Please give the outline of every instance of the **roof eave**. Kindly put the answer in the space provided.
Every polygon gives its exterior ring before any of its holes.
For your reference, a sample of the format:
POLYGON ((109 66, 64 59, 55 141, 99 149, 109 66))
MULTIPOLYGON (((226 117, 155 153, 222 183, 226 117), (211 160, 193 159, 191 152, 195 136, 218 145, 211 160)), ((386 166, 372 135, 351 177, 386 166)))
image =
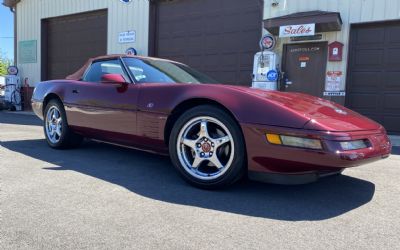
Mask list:
POLYGON ((1 3, 5 6, 10 8, 14 8, 20 0, 3 0, 3 3, 1 3))

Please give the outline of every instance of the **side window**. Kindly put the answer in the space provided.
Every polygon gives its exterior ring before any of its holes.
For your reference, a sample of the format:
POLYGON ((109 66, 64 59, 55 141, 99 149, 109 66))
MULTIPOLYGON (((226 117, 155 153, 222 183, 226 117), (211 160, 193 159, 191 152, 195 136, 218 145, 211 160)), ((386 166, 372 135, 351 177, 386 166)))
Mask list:
POLYGON ((113 59, 115 60, 100 61, 92 63, 89 69, 85 75, 83 79, 84 81, 89 82, 101 82, 101 79, 102 75, 107 74, 119 74, 123 76, 126 81, 129 81, 129 79, 126 75, 118 59, 113 59))
POLYGON ((154 83, 158 82, 167 83, 171 83, 175 82, 168 73, 175 70, 177 67, 170 63, 162 63, 164 62, 159 63, 155 59, 154 61, 137 59, 135 58, 125 58, 124 60, 127 64, 130 71, 134 77, 137 83, 154 83))

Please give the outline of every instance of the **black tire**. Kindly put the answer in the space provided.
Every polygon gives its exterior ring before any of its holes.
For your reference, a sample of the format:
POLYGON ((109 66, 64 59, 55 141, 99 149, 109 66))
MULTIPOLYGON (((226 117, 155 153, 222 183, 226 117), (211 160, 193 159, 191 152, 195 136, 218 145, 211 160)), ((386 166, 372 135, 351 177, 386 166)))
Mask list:
POLYGON ((57 99, 51 99, 47 104, 44 112, 44 116, 43 127, 46 140, 49 146, 55 149, 62 149, 78 147, 83 141, 83 137, 75 133, 69 128, 64 107, 62 103, 57 99), (61 136, 59 136, 59 140, 56 142, 52 142, 46 130, 46 123, 47 115, 49 111, 53 107, 58 109, 62 119, 61 122, 62 129, 61 132, 61 136))
MULTIPOLYGON (((200 188, 207 189, 216 189, 229 186, 241 179, 246 172, 246 148, 242 132, 240 127, 234 118, 233 118, 222 109, 216 106, 208 105, 201 105, 188 110, 180 116, 174 125, 169 138, 169 151, 172 162, 178 171, 188 183, 200 188), (182 135, 181 130, 183 131, 189 122, 201 117, 209 117, 214 118, 221 122, 229 131, 234 141, 229 143, 233 143, 234 151, 231 163, 225 172, 220 176, 215 179, 209 180, 194 177, 181 162, 180 157, 178 155, 180 151, 178 144, 179 136, 182 135)), ((201 146, 197 143, 199 150, 201 146)), ((215 149, 216 153, 218 150, 216 147, 215 149)))

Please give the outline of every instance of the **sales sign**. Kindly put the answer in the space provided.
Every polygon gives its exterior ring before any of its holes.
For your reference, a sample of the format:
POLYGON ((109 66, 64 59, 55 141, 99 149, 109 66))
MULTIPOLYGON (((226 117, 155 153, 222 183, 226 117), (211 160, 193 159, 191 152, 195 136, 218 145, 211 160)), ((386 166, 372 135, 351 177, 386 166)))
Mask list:
POLYGON ((279 37, 296 37, 307 36, 311 36, 315 34, 315 23, 311 23, 312 24, 287 25, 285 26, 280 26, 279 35, 279 37))
POLYGON ((126 32, 121 32, 118 37, 119 43, 134 43, 136 40, 136 32, 134 31, 124 31, 126 32))

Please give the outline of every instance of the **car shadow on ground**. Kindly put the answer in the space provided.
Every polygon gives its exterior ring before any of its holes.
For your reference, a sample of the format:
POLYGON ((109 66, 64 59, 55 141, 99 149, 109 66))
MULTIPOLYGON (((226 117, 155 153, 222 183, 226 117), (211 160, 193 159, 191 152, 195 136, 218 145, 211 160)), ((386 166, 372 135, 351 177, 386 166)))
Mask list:
POLYGON ((214 191, 201 190, 190 186, 179 177, 169 160, 169 158, 95 142, 85 142, 80 149, 68 150, 54 150, 49 148, 43 139, 29 140, 0 142, 2 147, 55 165, 42 169, 46 171, 57 171, 72 170, 112 183, 119 185, 139 195, 166 202, 203 208, 249 216, 291 221, 316 220, 323 220, 338 216, 368 203, 373 197, 375 190, 375 185, 370 182, 344 175, 326 178, 314 183, 304 185, 290 186, 272 185, 247 181, 243 181, 227 189, 214 191))
POLYGON ((23 125, 38 126, 42 126, 43 122, 37 117, 32 115, 27 115, 23 114, 13 113, 2 111, 0 111, 0 124, 8 124, 23 125))

